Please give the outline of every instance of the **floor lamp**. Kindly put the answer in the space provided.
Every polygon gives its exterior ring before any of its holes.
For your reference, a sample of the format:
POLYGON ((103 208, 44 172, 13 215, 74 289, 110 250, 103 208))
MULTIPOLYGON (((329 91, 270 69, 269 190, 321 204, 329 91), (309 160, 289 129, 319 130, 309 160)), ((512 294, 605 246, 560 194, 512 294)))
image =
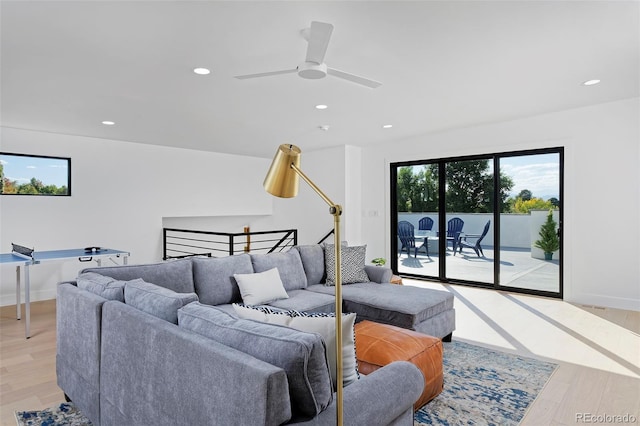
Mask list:
POLYGON ((337 398, 336 405, 337 425, 341 426, 343 422, 343 410, 342 329, 341 256, 340 225, 341 206, 332 202, 300 169, 301 149, 293 144, 281 144, 278 149, 263 184, 266 191, 275 196, 283 198, 291 198, 297 196, 299 184, 298 176, 302 178, 330 207, 329 211, 334 219, 334 242, 335 274, 334 278, 335 286, 336 354, 336 394, 337 398))

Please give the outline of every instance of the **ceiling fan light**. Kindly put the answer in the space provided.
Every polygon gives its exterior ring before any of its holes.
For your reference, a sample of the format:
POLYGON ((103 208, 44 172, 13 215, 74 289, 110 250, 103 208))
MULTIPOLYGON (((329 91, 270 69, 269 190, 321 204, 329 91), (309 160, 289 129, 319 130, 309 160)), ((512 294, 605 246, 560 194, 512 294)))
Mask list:
POLYGON ((298 66, 298 75, 303 78, 310 79, 317 79, 324 78, 327 73, 327 68, 326 64, 318 64, 311 62, 304 62, 298 66))

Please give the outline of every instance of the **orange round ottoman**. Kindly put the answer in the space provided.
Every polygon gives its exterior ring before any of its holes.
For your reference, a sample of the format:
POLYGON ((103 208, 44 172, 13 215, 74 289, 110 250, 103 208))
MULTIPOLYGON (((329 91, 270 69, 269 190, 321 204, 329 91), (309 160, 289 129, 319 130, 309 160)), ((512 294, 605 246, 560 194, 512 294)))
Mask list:
POLYGON ((425 382, 424 391, 414 405, 414 411, 418 409, 438 395, 443 390, 443 347, 440 339, 414 331, 394 326, 364 320, 355 325, 355 338, 356 354, 359 372, 366 375, 394 361, 408 361, 417 366, 423 374, 425 382))

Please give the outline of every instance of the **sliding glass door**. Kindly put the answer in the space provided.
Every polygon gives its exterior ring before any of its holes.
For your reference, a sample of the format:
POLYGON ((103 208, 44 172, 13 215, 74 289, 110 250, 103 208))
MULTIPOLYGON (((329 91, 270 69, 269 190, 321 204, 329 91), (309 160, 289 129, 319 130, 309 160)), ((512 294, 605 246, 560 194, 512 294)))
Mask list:
POLYGON ((398 255, 392 257, 392 267, 396 273, 406 276, 524 292, 558 297, 562 296, 561 228, 562 220, 562 148, 483 155, 479 156, 416 161, 391 164, 392 232, 392 251, 398 255))
POLYGON ((562 151, 555 152, 525 155, 512 155, 499 158, 501 172, 511 179, 511 194, 503 208, 508 214, 500 215, 500 245, 501 249, 500 278, 499 286, 516 289, 554 293, 561 295, 561 210, 560 206, 561 194, 561 175, 562 151))

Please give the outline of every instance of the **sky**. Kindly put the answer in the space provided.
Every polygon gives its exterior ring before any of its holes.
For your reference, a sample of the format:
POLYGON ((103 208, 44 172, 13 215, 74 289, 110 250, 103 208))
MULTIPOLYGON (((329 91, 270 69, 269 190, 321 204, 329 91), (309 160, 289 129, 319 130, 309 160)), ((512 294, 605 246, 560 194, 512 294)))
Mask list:
POLYGON ((34 177, 43 182, 44 185, 56 185, 57 187, 66 186, 68 182, 67 176, 68 172, 68 163, 66 159, 57 159, 37 157, 10 155, 11 154, 0 154, 0 162, 2 163, 5 177, 21 184, 29 182, 34 177))
POLYGON ((538 155, 501 158, 500 163, 502 172, 512 178, 514 185, 510 194, 512 197, 518 195, 522 190, 527 189, 531 192, 533 197, 547 199, 551 197, 559 198, 559 154, 540 154, 538 155))

